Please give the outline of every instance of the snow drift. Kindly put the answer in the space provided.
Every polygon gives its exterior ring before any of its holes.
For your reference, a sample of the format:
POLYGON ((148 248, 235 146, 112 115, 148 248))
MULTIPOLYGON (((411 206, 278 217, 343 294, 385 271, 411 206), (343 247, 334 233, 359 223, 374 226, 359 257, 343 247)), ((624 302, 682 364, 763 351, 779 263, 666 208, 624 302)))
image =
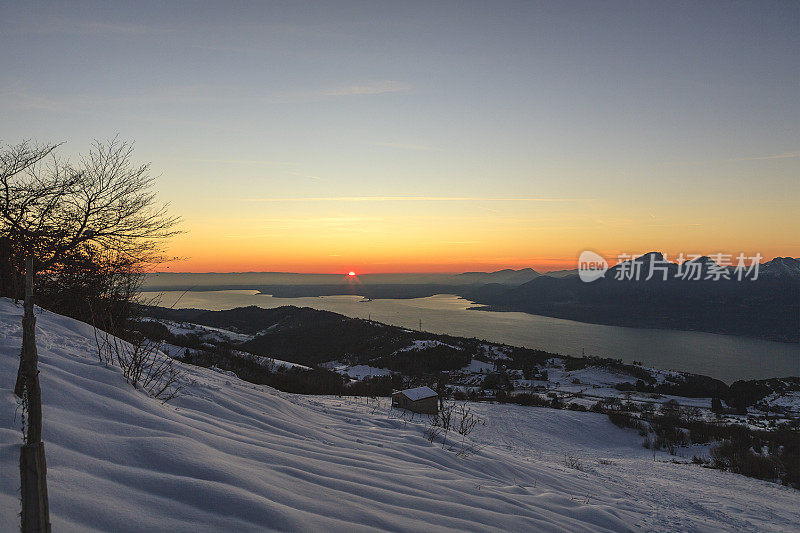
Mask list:
MULTIPOLYGON (((671 527, 698 530, 737 527, 745 529, 790 529, 800 500, 795 490, 690 466, 706 487, 704 498, 725 486, 724 508, 711 510, 690 501, 697 496, 685 493, 685 503, 678 499, 683 472, 673 465, 643 473, 668 477, 658 485, 670 493, 675 512, 660 521, 653 513, 653 495, 632 492, 637 485, 626 486, 624 476, 607 477, 594 467, 582 471, 566 468, 552 446, 564 447, 567 441, 537 433, 537 420, 546 423, 545 429, 582 442, 583 461, 595 461, 593 453, 634 456, 623 472, 636 473, 636 463, 650 461, 631 433, 614 428, 604 417, 590 413, 572 413, 503 405, 503 414, 475 436, 479 449, 465 458, 423 438, 424 424, 404 421, 355 399, 305 397, 283 393, 207 369, 185 366, 181 396, 165 405, 126 384, 119 369, 99 363, 91 326, 38 309, 37 338, 40 360, 51 519, 55 531, 137 531, 390 530, 615 531, 671 527), (536 455, 536 441, 541 439, 549 449, 536 455), (602 439, 587 438, 587 432, 602 431, 602 439), (613 449, 594 452, 611 440, 613 449), (514 416, 526 417, 524 424, 515 424, 514 416)), ((18 526, 18 453, 21 419, 13 389, 21 339, 21 309, 5 298, 0 301, 0 531, 15 531, 18 526)), ((490 418, 492 405, 482 405, 481 414, 490 418)))

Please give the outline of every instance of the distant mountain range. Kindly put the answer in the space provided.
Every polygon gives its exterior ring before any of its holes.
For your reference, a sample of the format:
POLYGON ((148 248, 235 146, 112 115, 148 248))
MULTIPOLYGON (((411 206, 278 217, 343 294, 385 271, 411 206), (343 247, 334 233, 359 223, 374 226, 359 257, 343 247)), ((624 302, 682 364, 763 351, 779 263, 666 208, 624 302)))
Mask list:
MULTIPOLYGON (((800 258, 782 257, 777 257, 772 260, 760 264, 759 269, 759 276, 766 276, 789 277, 800 278, 800 258)), ((552 271, 541 274, 542 275, 561 278, 571 276, 578 276, 578 269, 572 269, 568 270, 552 271)), ((713 259, 704 256, 688 261, 688 263, 701 263, 705 264, 714 263, 713 259)), ((656 255, 660 260, 664 257, 658 252, 649 252, 656 255)), ((731 273, 735 272, 735 267, 724 267, 731 273)), ((672 272, 676 271, 677 265, 675 262, 675 268, 670 267, 672 272)), ((645 255, 641 257, 645 257, 650 254, 645 255)), ((640 261, 639 257, 636 261, 640 261)))
POLYGON ((528 282, 542 275, 531 268, 525 268, 520 270, 506 269, 488 273, 484 272, 467 272, 454 276, 454 280, 459 284, 463 283, 470 284, 481 284, 496 283, 506 285, 520 285, 528 282))
POLYGON ((603 278, 588 283, 580 280, 577 274, 543 275, 519 286, 510 287, 495 283, 475 287, 463 293, 464 297, 484 305, 482 309, 498 311, 519 311, 586 322, 624 326, 692 330, 741 335, 788 342, 800 342, 800 260, 792 258, 776 258, 760 266, 758 278, 738 281, 736 269, 722 268, 729 279, 714 273, 721 268, 709 257, 701 257, 681 266, 682 272, 692 271, 692 277, 680 278, 678 264, 665 262, 661 253, 652 252, 610 268, 603 278), (641 272, 639 279, 628 279, 625 275, 637 269, 641 272), (648 280, 651 266, 665 269, 663 274, 659 270, 648 280))
MULTIPOLYGON (((577 269, 555 271, 540 273, 530 267, 517 270, 506 269, 490 272, 468 272, 457 274, 423 273, 360 274, 355 281, 342 274, 307 274, 272 272, 210 273, 178 273, 162 272, 148 275, 145 281, 143 290, 185 290, 189 289, 212 290, 285 286, 304 287, 302 286, 337 287, 349 285, 384 286, 417 285, 451 286, 497 284, 512 286, 519 286, 541 276, 564 278, 578 275, 577 269)), ((800 260, 789 257, 779 257, 760 265, 760 276, 784 276, 800 278, 800 260)), ((663 258, 659 252, 652 252, 634 260, 637 262, 646 262, 648 257, 663 258)), ((702 257, 693 262, 713 262, 710 258, 702 257)), ((676 264, 671 267, 672 271, 677 268, 676 264)))
POLYGON ((782 257, 777 257, 761 265, 761 275, 781 277, 800 278, 800 258, 782 257))
POLYGON ((587 283, 580 280, 577 270, 565 270, 541 274, 530 268, 454 274, 361 274, 355 279, 335 274, 247 273, 211 274, 156 274, 147 278, 143 291, 249 289, 279 297, 302 297, 351 294, 371 298, 415 298, 441 294, 456 294, 479 304, 481 309, 495 311, 518 311, 585 322, 623 326, 689 330, 740 335, 787 342, 800 342, 800 258, 778 257, 759 265, 758 278, 738 281, 736 268, 717 265, 710 257, 700 257, 680 265, 666 261, 660 252, 651 252, 609 268, 603 278, 587 283), (628 279, 631 272, 638 269, 639 279, 628 279))

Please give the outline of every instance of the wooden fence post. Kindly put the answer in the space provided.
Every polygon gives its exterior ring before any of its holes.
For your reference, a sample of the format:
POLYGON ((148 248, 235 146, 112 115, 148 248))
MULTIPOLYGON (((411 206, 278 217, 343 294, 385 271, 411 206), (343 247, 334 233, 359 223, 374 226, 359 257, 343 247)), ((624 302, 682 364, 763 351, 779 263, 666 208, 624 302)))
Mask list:
POLYGON ((24 533, 33 532, 50 533, 51 529, 49 518, 49 506, 46 482, 46 467, 44 443, 40 442, 33 444, 26 444, 21 447, 20 462, 21 489, 22 497, 21 529, 24 533))
POLYGON ((19 396, 25 395, 28 415, 25 445, 21 446, 20 457, 21 497, 22 503, 21 528, 24 533, 33 532, 51 532, 46 479, 46 466, 44 445, 41 440, 42 421, 41 393, 38 375, 38 356, 35 338, 36 319, 33 311, 34 267, 34 258, 30 255, 26 261, 26 277, 23 325, 23 339, 20 366, 15 392, 19 396))

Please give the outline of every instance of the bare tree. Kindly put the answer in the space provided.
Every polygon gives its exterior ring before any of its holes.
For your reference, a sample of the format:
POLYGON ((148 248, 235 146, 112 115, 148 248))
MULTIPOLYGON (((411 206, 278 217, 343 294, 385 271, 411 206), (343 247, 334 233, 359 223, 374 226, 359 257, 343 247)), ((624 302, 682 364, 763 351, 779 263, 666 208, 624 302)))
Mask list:
POLYGON ((167 206, 157 203, 148 165, 135 165, 132 161, 133 145, 115 139, 107 143, 95 142, 89 154, 75 164, 55 158, 56 144, 38 145, 28 142, 0 149, 0 237, 12 259, 7 262, 14 278, 25 271, 25 312, 23 320, 23 343, 15 392, 21 398, 28 411, 28 426, 20 461, 22 485, 22 527, 24 531, 50 531, 47 500, 45 455, 41 435, 41 396, 39 384, 33 308, 34 275, 38 272, 51 276, 65 265, 75 264, 76 259, 101 258, 112 265, 112 272, 123 271, 134 274, 146 264, 164 260, 161 242, 176 233, 177 218, 168 215, 167 206))
POLYGON ((36 146, 26 142, 3 151, 0 156, 0 230, 18 239, 24 250, 36 256, 38 270, 44 270, 61 260, 67 254, 85 244, 92 244, 104 250, 110 250, 137 263, 158 261, 163 258, 158 242, 177 233, 174 228, 179 218, 168 216, 167 205, 157 203, 148 165, 136 165, 132 162, 133 146, 129 143, 113 140, 107 143, 95 142, 91 151, 75 165, 55 159, 47 160, 58 145, 36 146))

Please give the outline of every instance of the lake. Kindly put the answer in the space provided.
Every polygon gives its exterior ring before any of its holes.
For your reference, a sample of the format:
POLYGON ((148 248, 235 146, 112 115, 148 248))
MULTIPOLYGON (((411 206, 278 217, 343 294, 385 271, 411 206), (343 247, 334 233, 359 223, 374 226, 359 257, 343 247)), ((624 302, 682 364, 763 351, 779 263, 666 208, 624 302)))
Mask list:
POLYGON ((355 318, 365 318, 410 329, 422 329, 429 332, 481 339, 568 355, 581 355, 619 358, 626 362, 640 361, 645 365, 663 369, 684 371, 711 376, 730 383, 738 379, 754 379, 800 375, 800 345, 710 333, 621 327, 592 324, 517 312, 494 312, 467 310, 474 303, 454 295, 437 295, 425 298, 362 301, 363 297, 350 295, 296 298, 277 298, 250 290, 225 290, 221 291, 192 291, 142 292, 143 298, 158 298, 158 306, 220 310, 253 305, 268 308, 291 305, 331 311, 355 318))

